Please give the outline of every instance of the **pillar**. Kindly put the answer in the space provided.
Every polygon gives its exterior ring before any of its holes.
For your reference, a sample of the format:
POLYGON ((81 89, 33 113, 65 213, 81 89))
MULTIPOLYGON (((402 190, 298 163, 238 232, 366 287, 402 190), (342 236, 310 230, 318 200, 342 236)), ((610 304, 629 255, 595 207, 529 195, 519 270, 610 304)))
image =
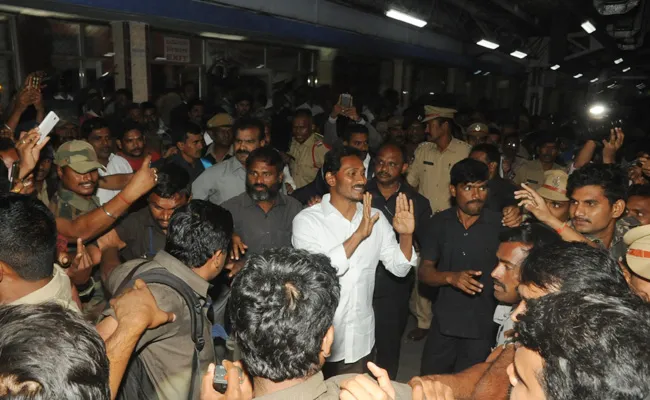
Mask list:
POLYGON ((337 49, 324 48, 320 48, 319 50, 317 66, 317 71, 318 84, 319 86, 326 85, 333 85, 333 77, 334 61, 336 57, 337 53, 337 49))
POLYGON ((115 89, 119 89, 126 88, 126 65, 127 55, 125 45, 125 24, 121 21, 114 21, 110 23, 111 27, 113 43, 113 50, 114 54, 113 59, 113 63, 115 66, 114 76, 115 84, 115 89))
POLYGON ((138 103, 147 101, 149 97, 148 82, 147 42, 146 41, 146 23, 131 21, 129 25, 130 51, 131 86, 133 94, 133 101, 138 103))

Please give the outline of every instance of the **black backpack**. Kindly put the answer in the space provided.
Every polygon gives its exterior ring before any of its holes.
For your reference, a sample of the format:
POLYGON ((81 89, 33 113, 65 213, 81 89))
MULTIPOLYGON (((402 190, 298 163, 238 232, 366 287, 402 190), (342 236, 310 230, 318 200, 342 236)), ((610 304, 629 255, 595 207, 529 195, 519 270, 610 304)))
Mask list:
MULTIPOLYGON (((202 307, 194 291, 183 281, 162 267, 145 271, 134 278, 137 271, 148 262, 144 262, 136 266, 125 278, 115 292, 114 297, 124 291, 127 287, 131 287, 136 279, 141 279, 148 284, 152 283, 165 285, 173 289, 185 300, 191 316, 191 337, 195 345, 192 363, 191 385, 188 399, 193 400, 199 396, 194 393, 195 384, 200 370, 199 359, 199 353, 204 348, 205 342, 203 335, 203 322, 202 307)), ((155 388, 148 375, 138 352, 132 357, 126 370, 117 396, 117 400, 154 400, 158 398, 155 388)))

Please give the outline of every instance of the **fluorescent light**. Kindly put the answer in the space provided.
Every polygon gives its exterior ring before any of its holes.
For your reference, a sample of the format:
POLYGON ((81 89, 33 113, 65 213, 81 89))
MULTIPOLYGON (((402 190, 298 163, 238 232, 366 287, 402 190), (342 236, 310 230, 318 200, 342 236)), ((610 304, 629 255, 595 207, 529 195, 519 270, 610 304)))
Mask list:
POLYGON ((314 84, 317 85, 318 84, 318 80, 317 76, 314 80, 314 84))
POLYGON ((403 91, 403 93, 402 91, 403 95, 407 95, 408 93, 408 91, 403 91))
POLYGON ((435 95, 435 93, 433 92, 429 92, 429 95, 435 95))
POLYGON ((595 78, 589 81, 592 83, 594 83, 598 81, 599 79, 600 78, 595 78))
POLYGON ((643 83, 641 83, 635 86, 640 90, 644 89, 647 86, 643 83))
POLYGON ((606 111, 606 107, 604 105, 600 104, 596 104, 592 106, 591 106, 589 110, 589 113, 593 116, 599 116, 603 115, 606 111))
POLYGON ((238 35, 223 34, 211 32, 203 32, 199 33, 199 35, 204 37, 218 39, 236 41, 242 41, 247 39, 246 37, 238 35))
POLYGON ((416 18, 412 16, 393 9, 386 12, 386 16, 421 28, 427 25, 426 21, 416 18))
POLYGON ((484 73, 483 76, 487 76, 491 74, 490 73, 492 72, 488 71, 484 73))
POLYGON ((623 73, 630 71, 631 69, 631 67, 627 67, 623 69, 622 72, 625 72, 623 73))
POLYGON ((614 83, 609 85, 608 84, 607 88, 611 89, 615 87, 616 85, 616 83, 614 83))
POLYGON ((476 44, 483 47, 494 50, 495 48, 496 50, 499 46, 499 44, 483 39, 476 43, 476 44))
POLYGON ((256 69, 261 69, 265 67, 265 64, 261 64, 257 66, 256 69))
POLYGON ((154 61, 165 61, 168 59, 165 57, 155 57, 154 61))
POLYGON ((614 63, 618 65, 619 64, 623 62, 624 60, 621 58, 619 58, 615 60, 614 63))
POLYGON ((551 65, 550 69, 556 71, 554 70, 558 70, 560 67, 560 65, 556 64, 552 66, 551 65))
POLYGON ((573 76, 573 77, 577 79, 582 77, 584 75, 580 73, 577 74, 573 76))
POLYGON ((527 54, 523 52, 516 50, 509 54, 512 56, 517 58, 522 59, 528 56, 527 55, 527 54))
POLYGON ((474 72, 474 75, 478 75, 482 73, 482 70, 478 70, 474 72))
POLYGON ((114 57, 115 55, 115 53, 113 52, 108 52, 110 53, 106 53, 105 52, 104 57, 114 57))
POLYGON ((589 34, 593 33, 596 29, 596 28, 591 22, 587 20, 581 24, 581 27, 589 34))

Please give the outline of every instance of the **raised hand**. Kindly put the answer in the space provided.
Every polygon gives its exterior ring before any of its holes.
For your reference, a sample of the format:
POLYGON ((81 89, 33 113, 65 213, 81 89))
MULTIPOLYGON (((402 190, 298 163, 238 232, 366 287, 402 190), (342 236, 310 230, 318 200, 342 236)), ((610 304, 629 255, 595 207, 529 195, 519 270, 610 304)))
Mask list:
POLYGON ((157 168, 150 168, 151 156, 148 154, 145 158, 141 168, 135 173, 123 190, 122 193, 131 203, 135 201, 155 187, 158 181, 157 168))
POLYGON ((92 273, 92 268, 95 264, 90 253, 84 244, 81 238, 77 238, 77 249, 76 254, 70 266, 66 271, 67 274, 72 282, 76 285, 80 285, 85 284, 89 280, 92 273))
POLYGON ((408 235, 413 234, 415 227, 414 205, 413 200, 409 200, 404 193, 400 193, 396 200, 396 207, 395 214, 393 218, 393 229, 399 234, 408 235))
POLYGON ((521 185, 523 189, 515 192, 515 199, 519 200, 519 206, 524 206, 524 208, 532 213, 540 222, 547 223, 550 219, 554 218, 551 213, 545 201, 536 191, 523 183, 521 185))
POLYGON ((482 275, 482 271, 467 270, 469 271, 464 271, 452 273, 451 278, 447 281, 450 285, 468 294, 473 295, 482 292, 483 285, 474 278, 482 275))
POLYGON ((41 150, 46 146, 50 139, 48 135, 39 145, 40 134, 38 128, 34 128, 28 132, 21 133, 20 137, 16 144, 16 149, 19 154, 20 160, 20 171, 21 177, 27 176, 36 166, 39 160, 41 150))
POLYGON ((370 236, 372 232, 374 226, 381 216, 377 213, 372 217, 371 213, 372 195, 366 191, 363 196, 363 215, 361 223, 356 232, 362 240, 363 240, 370 236))
POLYGON ((502 224, 507 227, 513 228, 521 225, 523 218, 522 214, 518 206, 508 206, 503 209, 503 213, 502 224))

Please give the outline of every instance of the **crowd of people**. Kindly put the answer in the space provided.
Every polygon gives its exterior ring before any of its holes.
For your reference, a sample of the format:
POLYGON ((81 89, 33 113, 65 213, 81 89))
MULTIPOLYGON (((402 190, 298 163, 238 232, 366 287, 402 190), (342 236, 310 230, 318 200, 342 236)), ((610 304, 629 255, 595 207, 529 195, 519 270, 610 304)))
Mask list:
POLYGON ((368 105, 343 101, 341 95, 300 97, 289 90, 278 91, 265 103, 241 90, 210 101, 198 99, 196 87, 190 83, 154 102, 134 103, 130 92, 121 88, 112 96, 90 89, 77 116, 48 105, 29 77, 6 111, 0 142, 0 397, 6 399, 383 399, 474 400, 650 399, 650 157, 641 147, 625 152, 625 134, 619 127, 588 140, 567 142, 564 133, 551 129, 539 130, 518 114, 517 120, 492 117, 485 110, 459 113, 449 98, 427 96, 402 109, 392 90, 368 105), (424 341, 419 376, 397 383, 403 337, 424 341), (37 126, 50 110, 62 115, 59 122, 43 141, 37 126), (410 314, 417 320, 417 328, 405 333, 410 314))

